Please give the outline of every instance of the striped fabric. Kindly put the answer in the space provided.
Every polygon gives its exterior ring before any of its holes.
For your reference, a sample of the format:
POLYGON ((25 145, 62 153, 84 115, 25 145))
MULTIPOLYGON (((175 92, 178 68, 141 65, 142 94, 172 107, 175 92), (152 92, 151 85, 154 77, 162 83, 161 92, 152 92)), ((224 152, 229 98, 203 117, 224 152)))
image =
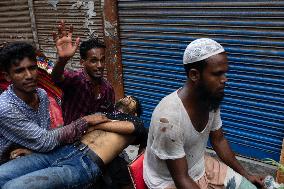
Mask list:
POLYGON ((69 143, 79 138, 87 128, 87 123, 81 119, 74 122, 64 127, 52 130, 48 130, 50 127, 50 120, 48 107, 49 103, 46 92, 42 89, 38 88, 37 91, 40 101, 38 110, 35 110, 30 107, 13 92, 13 87, 11 84, 7 90, 0 95, 0 164, 8 160, 10 150, 16 147, 22 146, 40 152, 46 152, 51 150, 62 143, 69 143))

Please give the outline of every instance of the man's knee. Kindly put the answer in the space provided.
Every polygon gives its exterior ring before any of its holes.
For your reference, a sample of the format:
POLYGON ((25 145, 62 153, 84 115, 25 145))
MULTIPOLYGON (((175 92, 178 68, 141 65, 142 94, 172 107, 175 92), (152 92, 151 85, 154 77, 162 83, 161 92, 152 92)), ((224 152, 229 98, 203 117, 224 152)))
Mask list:
POLYGON ((206 176, 210 183, 211 182, 217 184, 222 184, 225 179, 227 173, 228 167, 227 165, 215 158, 210 156, 205 156, 205 166, 206 176))
POLYGON ((25 185, 19 183, 13 180, 11 180, 9 181, 5 183, 3 183, 5 184, 1 186, 1 189, 18 189, 16 188, 26 189, 25 185))
POLYGON ((3 185, 9 181, 13 178, 13 175, 9 174, 8 172, 3 169, 0 169, 0 188, 3 188, 3 185))

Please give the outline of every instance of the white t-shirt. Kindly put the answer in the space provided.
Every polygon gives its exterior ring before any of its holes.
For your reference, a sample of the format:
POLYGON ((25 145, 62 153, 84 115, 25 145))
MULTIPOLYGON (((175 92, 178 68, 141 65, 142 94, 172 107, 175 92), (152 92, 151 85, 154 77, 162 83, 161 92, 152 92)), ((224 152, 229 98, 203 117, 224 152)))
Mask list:
POLYGON ((145 153, 143 171, 143 175, 145 182, 150 189, 162 189, 175 184, 173 181, 165 161, 167 159, 178 159, 186 156, 188 167, 188 174, 195 181, 201 178, 205 172, 204 154, 209 136, 210 131, 218 130, 223 125, 220 116, 220 110, 210 112, 208 122, 204 130, 201 132, 196 131, 192 124, 187 112, 176 91, 162 99, 162 100, 155 109, 152 115, 149 132, 146 151, 145 153))

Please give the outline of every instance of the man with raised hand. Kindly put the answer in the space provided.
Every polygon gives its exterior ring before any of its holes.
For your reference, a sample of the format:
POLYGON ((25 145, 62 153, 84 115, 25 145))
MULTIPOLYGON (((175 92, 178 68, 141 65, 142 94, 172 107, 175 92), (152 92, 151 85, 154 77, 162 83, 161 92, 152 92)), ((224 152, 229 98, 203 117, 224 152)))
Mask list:
MULTIPOLYGON (((57 48, 58 60, 52 72, 52 80, 63 90, 62 111, 64 122, 66 124, 83 116, 98 112, 113 112, 115 99, 115 94, 112 86, 103 76, 105 65, 105 46, 103 42, 97 38, 92 38, 82 42, 79 47, 80 38, 76 38, 75 42, 72 41, 73 29, 71 25, 68 30, 63 20, 58 27, 58 33, 53 33, 53 37, 57 48), (69 71, 64 68, 68 62, 74 55, 78 47, 80 52, 80 63, 84 68, 74 71, 69 71)), ((122 157, 116 157, 111 164, 115 171, 120 171, 120 174, 112 175, 113 183, 118 183, 118 185, 129 185, 131 182, 127 167, 127 163, 122 157)), ((114 170, 110 170, 109 172, 114 172, 114 170)), ((116 186, 112 186, 114 189, 116 186)))
POLYGON ((78 37, 73 45, 72 39, 73 29, 71 25, 69 31, 67 31, 64 21, 62 21, 58 27, 58 33, 53 33, 58 55, 58 60, 53 69, 52 76, 53 81, 63 90, 62 107, 64 123, 67 124, 83 116, 98 112, 113 112, 115 97, 113 88, 107 80, 103 78, 103 74, 105 63, 105 46, 103 42, 98 39, 90 39, 81 43, 80 48, 80 63, 84 68, 74 71, 65 70, 65 67, 68 62, 74 55, 79 45, 80 40, 78 37))

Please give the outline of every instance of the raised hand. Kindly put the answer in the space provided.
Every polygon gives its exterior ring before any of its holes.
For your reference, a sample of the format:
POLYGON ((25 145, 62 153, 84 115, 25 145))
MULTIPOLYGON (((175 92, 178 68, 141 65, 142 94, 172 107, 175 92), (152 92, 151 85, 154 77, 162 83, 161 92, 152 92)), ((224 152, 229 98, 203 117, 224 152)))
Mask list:
POLYGON ((63 20, 62 19, 58 27, 58 33, 54 32, 53 33, 53 39, 55 42, 59 59, 69 60, 75 53, 78 47, 80 42, 80 38, 78 36, 75 41, 73 45, 72 40, 73 28, 72 24, 69 28, 69 31, 66 30, 65 24, 63 20))

